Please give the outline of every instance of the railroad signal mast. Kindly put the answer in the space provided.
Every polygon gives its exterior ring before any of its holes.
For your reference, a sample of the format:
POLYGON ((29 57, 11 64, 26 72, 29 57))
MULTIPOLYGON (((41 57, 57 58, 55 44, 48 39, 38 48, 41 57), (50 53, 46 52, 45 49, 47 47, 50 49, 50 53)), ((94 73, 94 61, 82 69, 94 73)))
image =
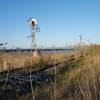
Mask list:
POLYGON ((28 21, 30 25, 31 31, 32 42, 31 40, 32 44, 31 42, 31 47, 33 55, 33 56, 37 56, 38 55, 36 41, 36 36, 35 38, 36 33, 40 31, 40 28, 36 25, 38 24, 36 19, 34 19, 31 17, 28 21))
POLYGON ((81 33, 80 38, 80 50, 82 47, 83 35, 81 33))

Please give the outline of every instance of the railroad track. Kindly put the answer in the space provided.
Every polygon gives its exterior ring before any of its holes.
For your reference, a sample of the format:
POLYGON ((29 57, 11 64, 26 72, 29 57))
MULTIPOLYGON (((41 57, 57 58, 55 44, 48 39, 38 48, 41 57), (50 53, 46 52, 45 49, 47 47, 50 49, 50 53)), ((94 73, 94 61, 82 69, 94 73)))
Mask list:
MULTIPOLYGON (((45 67, 36 71, 34 71, 31 73, 32 77, 32 81, 35 82, 40 83, 44 82, 48 82, 53 81, 53 79, 51 75, 46 72, 49 70, 51 70, 49 69, 55 66, 59 65, 59 63, 55 64, 56 65, 52 64, 49 64, 45 65, 45 67)), ((23 72, 19 72, 17 73, 16 71, 16 74, 14 69, 14 73, 12 70, 11 73, 9 72, 10 73, 7 81, 9 82, 6 82, 10 84, 10 81, 12 85, 12 81, 13 82, 17 81, 19 84, 22 80, 22 82, 29 82, 30 80, 30 73, 29 72, 25 72, 21 71, 23 72)), ((1 81, 0 79, 0 83, 3 83, 1 84, 5 83, 5 79, 4 77, 1 81)), ((7 73, 6 71, 5 74, 7 73)))
MULTIPOLYGON (((6 85, 5 89, 2 88, 3 84, 5 83, 5 79, 1 80, 0 83, 0 88, 1 86, 0 91, 0 97, 3 98, 4 98, 7 93, 9 94, 8 92, 11 91, 13 91, 13 89, 15 89, 19 91, 20 92, 20 96, 21 95, 25 94, 24 95, 30 92, 31 91, 30 84, 30 73, 28 72, 20 71, 18 70, 22 70, 23 69, 18 69, 17 71, 15 70, 11 71, 11 73, 9 75, 6 85), (8 90, 10 91, 6 92, 6 89, 10 86, 12 90, 8 90)), ((44 68, 38 69, 37 71, 33 71, 31 74, 32 77, 31 77, 34 90, 37 86, 41 86, 42 84, 49 85, 53 83, 54 83, 54 75, 53 75, 49 73, 48 73, 50 69, 51 72, 51 69, 56 67, 63 63, 66 63, 66 60, 63 60, 63 62, 61 61, 59 61, 54 64, 49 64, 47 63, 44 68)), ((67 62, 69 62, 77 59, 81 56, 75 57, 74 56, 69 59, 68 60, 67 62)), ((6 99, 1 99, 4 100, 6 99)))
MULTIPOLYGON (((47 64, 44 65, 45 67, 31 72, 31 73, 33 76, 34 77, 35 77, 39 74, 43 73, 49 70, 54 67, 59 65, 63 63, 66 63, 66 60, 61 61, 63 60, 59 61, 55 61, 57 62, 54 64, 48 64, 48 61, 47 64), (37 75, 37 73, 38 73, 38 74, 37 75)), ((16 69, 9 72, 10 73, 9 78, 17 77, 16 78, 16 80, 18 76, 19 78, 17 79, 22 80, 20 79, 24 80, 24 78, 29 76, 31 74, 29 72, 19 71, 24 69, 25 68, 21 68, 17 69, 16 71, 16 69)), ((81 55, 77 55, 79 56, 71 56, 68 60, 67 62, 70 62, 71 60, 75 60, 81 57, 81 55)), ((53 59, 51 62, 55 62, 53 59)), ((4 72, 6 75, 7 72, 8 71, 4 72)), ((3 74, 2 72, 1 74, 3 74)), ((27 77, 26 79, 28 79, 27 77)))
MULTIPOLYGON (((56 61, 56 63, 54 64, 49 64, 47 63, 44 68, 39 69, 35 71, 33 71, 31 72, 32 76, 32 81, 34 81, 38 79, 40 77, 41 77, 42 74, 46 72, 47 71, 48 71, 52 68, 57 66, 63 63, 66 63, 66 60, 62 60, 64 61, 56 61)), ((18 68, 20 69, 17 69, 17 71, 15 70, 14 70, 10 72, 8 73, 10 73, 8 79, 9 80, 13 79, 19 81, 17 80, 22 81, 28 81, 31 79, 29 78, 30 72, 18 71, 21 70, 22 70, 22 68, 18 68)), ((70 59, 69 58, 67 62, 70 62, 71 60, 75 60, 81 57, 80 55, 76 56, 71 56, 70 59)), ((3 83, 5 81, 5 77, 4 79, 0 80, 0 83, 3 83)), ((54 60, 51 61, 54 62, 54 60)), ((6 71, 5 74, 7 73, 6 71)), ((2 73, 1 72, 1 74, 2 74, 2 73)), ((45 75, 46 74, 44 74, 44 75, 45 75)))

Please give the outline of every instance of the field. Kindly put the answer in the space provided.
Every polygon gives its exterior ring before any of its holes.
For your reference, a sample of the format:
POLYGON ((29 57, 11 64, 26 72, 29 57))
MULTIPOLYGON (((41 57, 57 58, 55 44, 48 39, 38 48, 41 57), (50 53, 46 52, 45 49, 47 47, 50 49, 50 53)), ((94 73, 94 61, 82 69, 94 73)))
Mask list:
POLYGON ((14 54, 1 53, 0 56, 0 72, 1 70, 0 77, 0 94, 1 100, 50 100, 99 100, 100 98, 100 93, 99 95, 100 89, 100 46, 98 45, 91 45, 75 52, 72 54, 65 54, 67 55, 59 54, 47 55, 43 56, 33 57, 31 55, 18 53, 14 54))

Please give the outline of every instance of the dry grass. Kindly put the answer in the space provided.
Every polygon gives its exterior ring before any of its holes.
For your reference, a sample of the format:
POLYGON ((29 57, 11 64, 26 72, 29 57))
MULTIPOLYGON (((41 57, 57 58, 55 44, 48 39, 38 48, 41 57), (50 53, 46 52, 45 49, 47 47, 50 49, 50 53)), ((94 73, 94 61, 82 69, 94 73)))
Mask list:
POLYGON ((18 53, 11 54, 9 53, 3 53, 1 54, 0 55, 0 71, 4 71, 8 69, 9 68, 10 69, 14 69, 22 67, 26 64, 27 61, 27 64, 30 63, 31 59, 31 57, 32 56, 18 53))
POLYGON ((85 57, 84 62, 81 66, 76 69, 70 71, 67 78, 62 82, 62 88, 61 86, 58 90, 60 97, 59 95, 60 100, 62 97, 62 100, 100 100, 100 51, 99 53, 100 49, 100 46, 95 46, 97 45, 89 47, 88 51, 88 55, 85 57))
MULTIPOLYGON (((88 47, 87 51, 85 51, 86 56, 85 54, 84 60, 82 57, 82 63, 80 63, 81 60, 76 57, 80 56, 79 53, 78 53, 74 55, 75 59, 75 60, 73 60, 73 56, 68 55, 57 55, 45 56, 33 58, 29 55, 30 56, 20 55, 16 54, 15 58, 12 59, 12 58, 6 57, 7 61, 10 62, 9 60, 10 58, 12 62, 7 64, 11 64, 17 67, 21 65, 22 66, 28 66, 32 63, 33 64, 39 63, 44 64, 44 63, 49 61, 49 62, 54 60, 53 64, 56 60, 58 61, 62 61, 62 62, 66 60, 65 64, 61 64, 63 65, 61 67, 57 66, 57 71, 58 69, 56 76, 57 74, 56 79, 57 77, 56 96, 57 96, 56 100, 100 100, 100 46, 95 45, 91 45, 93 46, 88 47), (71 69, 68 67, 72 67, 71 69), (69 60, 72 59, 72 61, 69 60), (76 60, 77 58, 79 60, 76 60), (65 68, 64 69, 64 70, 61 69, 65 68), (67 62, 69 61, 70 63, 67 62), (70 58, 68 57, 70 56, 70 58)), ((3 66, 3 63, 2 63, 5 57, 5 55, 1 55, 3 56, 0 56, 0 66, 3 66)), ((53 96, 51 92, 53 92, 53 90, 49 92, 49 97, 52 96, 53 96)), ((27 98, 26 100, 28 100, 27 95, 25 98, 27 98)), ((36 99, 39 100, 41 99, 36 99)))
POLYGON ((45 62, 52 63, 52 62, 55 63, 54 61, 56 58, 57 61, 61 61, 62 58, 62 60, 67 56, 63 54, 57 54, 47 55, 37 56, 35 57, 33 56, 29 53, 23 53, 17 52, 15 53, 1 53, 0 56, 0 72, 10 69, 15 69, 25 67, 32 66, 33 65, 41 62, 41 60, 45 62))

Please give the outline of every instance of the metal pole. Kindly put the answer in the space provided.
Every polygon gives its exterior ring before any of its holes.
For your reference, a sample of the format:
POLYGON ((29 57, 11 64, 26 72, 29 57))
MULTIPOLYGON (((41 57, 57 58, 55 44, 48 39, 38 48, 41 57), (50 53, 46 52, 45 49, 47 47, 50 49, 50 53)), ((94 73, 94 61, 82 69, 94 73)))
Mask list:
POLYGON ((82 35, 80 35, 80 50, 82 47, 82 35))
POLYGON ((32 66, 33 58, 34 50, 33 52, 34 46, 34 42, 35 32, 34 31, 36 30, 33 30, 32 26, 30 26, 31 28, 32 39, 31 44, 31 50, 32 56, 30 68, 30 83, 32 95, 32 100, 35 100, 34 89, 33 89, 32 76, 32 66))
POLYGON ((35 37, 36 31, 35 26, 33 26, 35 27, 31 26, 32 30, 32 45, 33 55, 36 56, 37 56, 37 52, 36 41, 35 37))

